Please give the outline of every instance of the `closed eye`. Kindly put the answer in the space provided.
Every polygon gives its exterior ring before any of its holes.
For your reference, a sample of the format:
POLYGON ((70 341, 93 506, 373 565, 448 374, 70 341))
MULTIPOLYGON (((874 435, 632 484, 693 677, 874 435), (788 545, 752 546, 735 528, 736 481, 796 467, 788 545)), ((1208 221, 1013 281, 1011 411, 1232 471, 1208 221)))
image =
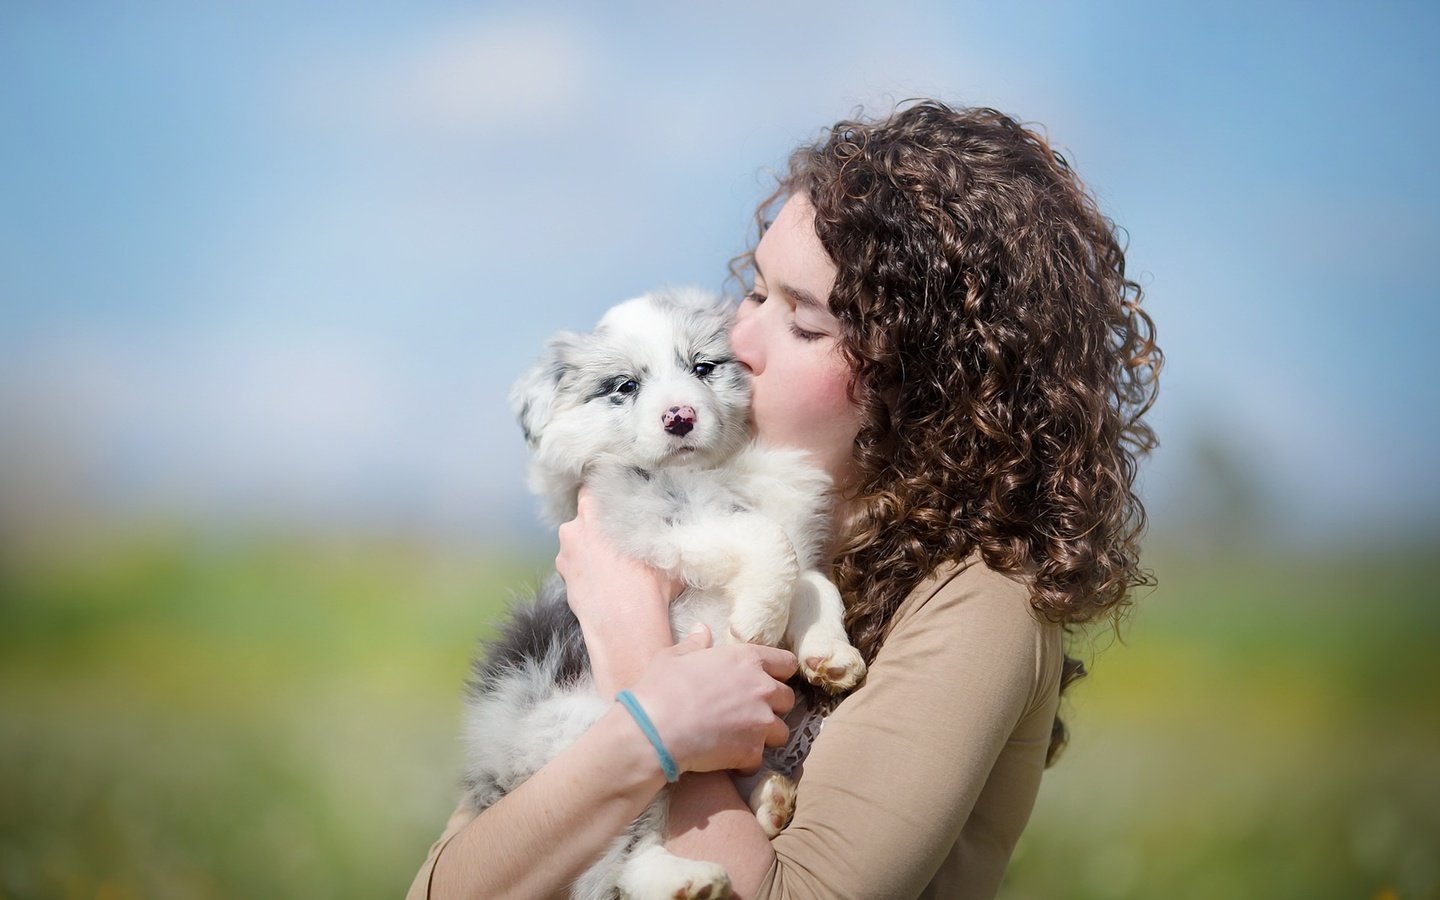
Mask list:
MULTIPOLYGON (((801 328, 792 321, 789 325, 789 331, 796 339, 807 342, 816 341, 826 336, 823 332, 808 331, 801 328)), ((743 297, 744 302, 752 302, 758 305, 763 305, 769 298, 753 289, 743 297)))

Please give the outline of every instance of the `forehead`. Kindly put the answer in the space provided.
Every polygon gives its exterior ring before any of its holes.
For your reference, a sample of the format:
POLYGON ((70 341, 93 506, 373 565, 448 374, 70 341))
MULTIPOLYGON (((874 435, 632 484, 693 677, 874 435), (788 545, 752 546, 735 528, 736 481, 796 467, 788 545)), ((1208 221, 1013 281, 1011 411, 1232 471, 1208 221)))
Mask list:
POLYGON ((813 208, 805 194, 795 194, 788 199, 771 225, 762 237, 755 251, 755 260, 761 276, 772 290, 778 290, 783 286, 796 288, 822 300, 828 299, 834 284, 837 271, 815 232, 813 208))
POLYGON ((607 312, 598 325, 591 342, 592 361, 621 365, 661 366, 670 363, 688 367, 697 355, 716 356, 728 353, 728 331, 726 319, 719 311, 657 303, 644 297, 618 305, 607 312))

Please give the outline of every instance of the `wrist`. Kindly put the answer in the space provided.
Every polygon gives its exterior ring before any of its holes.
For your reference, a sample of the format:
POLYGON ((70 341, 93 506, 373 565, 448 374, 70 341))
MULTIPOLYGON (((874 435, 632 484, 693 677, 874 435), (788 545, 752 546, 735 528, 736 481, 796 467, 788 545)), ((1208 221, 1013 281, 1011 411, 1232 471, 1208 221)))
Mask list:
POLYGON ((650 741, 626 709, 615 702, 595 726, 598 739, 602 742, 611 777, 618 791, 626 793, 632 790, 651 795, 658 792, 666 785, 667 780, 658 756, 650 741))
POLYGON ((674 644, 667 615, 662 617, 638 617, 627 625, 610 620, 582 622, 581 626, 597 690, 602 697, 613 697, 617 692, 634 686, 657 653, 674 644))
POLYGON ((623 690, 616 694, 616 700, 627 712, 651 745, 667 782, 673 784, 679 780, 680 770, 676 760, 672 755, 644 707, 636 696, 630 690, 623 690))

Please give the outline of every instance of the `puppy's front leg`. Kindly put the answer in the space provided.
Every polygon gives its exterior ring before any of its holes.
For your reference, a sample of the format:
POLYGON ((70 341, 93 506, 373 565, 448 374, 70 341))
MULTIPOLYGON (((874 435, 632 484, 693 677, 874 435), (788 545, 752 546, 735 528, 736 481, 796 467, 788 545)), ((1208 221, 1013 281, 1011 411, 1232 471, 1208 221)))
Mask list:
POLYGON ((656 543, 649 553, 650 562, 675 573, 688 584, 704 589, 724 590, 732 600, 728 627, 736 641, 779 646, 789 620, 790 602, 800 572, 794 547, 779 526, 767 518, 753 514, 739 513, 702 524, 691 524, 668 529, 664 540, 656 543))
POLYGON ((727 523, 727 537, 734 545, 740 564, 729 585, 733 603, 730 619, 730 629, 735 638, 743 642, 779 646, 790 618, 791 599, 800 573, 795 548, 783 530, 772 520, 759 515, 739 514, 727 523))
POLYGON ((801 670, 807 680, 836 694, 853 689, 864 677, 866 669, 862 656, 850 643, 844 627, 843 601, 834 585, 818 571, 812 569, 800 573, 790 608, 786 639, 798 658, 801 670))

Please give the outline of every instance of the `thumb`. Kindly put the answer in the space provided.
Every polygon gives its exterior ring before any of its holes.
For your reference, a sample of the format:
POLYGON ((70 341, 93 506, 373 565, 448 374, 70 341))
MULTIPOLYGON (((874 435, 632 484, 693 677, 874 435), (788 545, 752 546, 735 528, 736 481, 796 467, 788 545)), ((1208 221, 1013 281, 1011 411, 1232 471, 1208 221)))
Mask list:
POLYGON ((707 626, 702 623, 697 623, 683 639, 676 644, 674 648, 677 655, 684 655, 702 649, 710 647, 712 640, 710 631, 707 626))

